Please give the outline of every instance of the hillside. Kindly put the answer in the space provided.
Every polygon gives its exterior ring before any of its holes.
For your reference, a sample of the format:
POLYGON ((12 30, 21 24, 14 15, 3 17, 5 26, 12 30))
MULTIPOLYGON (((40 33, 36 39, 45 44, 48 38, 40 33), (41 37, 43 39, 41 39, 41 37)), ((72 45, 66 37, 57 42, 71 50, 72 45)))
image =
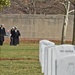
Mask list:
MULTIPOLYGON (((4 11, 0 11, 0 14, 64 14, 65 12, 64 6, 63 5, 59 3, 54 0, 11 0, 11 6, 10 7, 6 7, 2 10, 4 11)), ((69 9, 73 9, 73 5, 71 3, 71 8, 69 9)))

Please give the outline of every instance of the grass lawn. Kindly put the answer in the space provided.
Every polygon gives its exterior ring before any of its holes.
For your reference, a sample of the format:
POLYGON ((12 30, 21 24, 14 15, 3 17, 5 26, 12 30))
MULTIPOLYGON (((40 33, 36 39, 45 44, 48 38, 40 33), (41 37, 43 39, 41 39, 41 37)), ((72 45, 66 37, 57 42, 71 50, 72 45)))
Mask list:
POLYGON ((41 67, 39 61, 39 49, 38 44, 21 44, 17 46, 11 46, 4 44, 6 45, 0 46, 0 75, 43 75, 41 72, 41 67))

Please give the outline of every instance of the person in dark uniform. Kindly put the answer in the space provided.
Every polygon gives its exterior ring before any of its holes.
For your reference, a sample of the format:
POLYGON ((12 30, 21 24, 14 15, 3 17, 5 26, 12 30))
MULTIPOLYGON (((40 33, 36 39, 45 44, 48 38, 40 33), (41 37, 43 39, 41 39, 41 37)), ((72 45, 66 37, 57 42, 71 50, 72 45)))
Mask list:
POLYGON ((14 30, 15 32, 14 27, 12 27, 12 29, 10 31, 10 45, 14 45, 13 41, 14 35, 14 30))
POLYGON ((3 23, 0 27, 0 45, 3 45, 4 39, 5 34, 6 36, 5 28, 3 27, 3 23))
POLYGON ((20 33, 18 29, 16 28, 18 27, 14 27, 15 31, 12 33, 14 34, 13 37, 13 41, 14 45, 20 44, 19 43, 19 39, 20 33))

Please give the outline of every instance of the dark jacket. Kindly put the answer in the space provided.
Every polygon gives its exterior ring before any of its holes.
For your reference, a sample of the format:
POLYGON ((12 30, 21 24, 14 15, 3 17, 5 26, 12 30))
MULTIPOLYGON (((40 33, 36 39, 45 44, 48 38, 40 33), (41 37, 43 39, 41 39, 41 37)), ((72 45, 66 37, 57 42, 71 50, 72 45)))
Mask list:
POLYGON ((0 41, 4 42, 2 41, 4 41, 4 37, 6 34, 4 26, 2 29, 0 26, 0 41))
POLYGON ((10 30, 11 37, 14 37, 15 30, 13 29, 10 30))
POLYGON ((19 30, 15 31, 13 33, 13 39, 14 45, 20 44, 19 43, 19 38, 20 34, 19 30))

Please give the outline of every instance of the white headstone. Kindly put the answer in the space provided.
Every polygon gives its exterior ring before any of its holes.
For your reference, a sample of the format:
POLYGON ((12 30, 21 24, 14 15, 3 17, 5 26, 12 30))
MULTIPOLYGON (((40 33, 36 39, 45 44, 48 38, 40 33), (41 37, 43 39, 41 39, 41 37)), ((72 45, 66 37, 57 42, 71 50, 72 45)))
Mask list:
MULTIPOLYGON (((48 61, 51 61, 51 59, 48 59, 52 57, 48 57, 48 49, 49 49, 55 46, 49 46, 45 48, 46 49, 45 52, 44 52, 45 54, 44 54, 44 75, 48 75, 48 61)), ((49 54, 49 56, 52 54, 49 54)), ((55 45, 56 47, 57 45, 55 45)), ((51 62, 49 62, 50 64, 51 62)), ((51 50, 50 50, 51 51, 51 50)), ((51 53, 51 52, 50 53, 51 53)))
POLYGON ((39 43, 39 60, 41 64, 42 69, 42 73, 44 73, 44 57, 45 53, 43 52, 45 52, 45 48, 49 46, 53 46, 56 45, 52 42, 47 40, 41 40, 39 43))
POLYGON ((75 53, 74 55, 66 56, 61 58, 57 60, 56 59, 55 66, 55 75, 75 75, 75 53))
POLYGON ((71 45, 63 44, 65 45, 61 45, 53 47, 48 49, 48 75, 55 75, 55 61, 63 57, 63 56, 75 54, 75 46, 71 45))
POLYGON ((46 53, 45 57, 44 60, 45 58, 44 63, 44 75, 48 75, 49 72, 50 74, 51 75, 52 62, 52 53, 51 49, 55 46, 51 47, 46 47, 45 53, 46 53))

